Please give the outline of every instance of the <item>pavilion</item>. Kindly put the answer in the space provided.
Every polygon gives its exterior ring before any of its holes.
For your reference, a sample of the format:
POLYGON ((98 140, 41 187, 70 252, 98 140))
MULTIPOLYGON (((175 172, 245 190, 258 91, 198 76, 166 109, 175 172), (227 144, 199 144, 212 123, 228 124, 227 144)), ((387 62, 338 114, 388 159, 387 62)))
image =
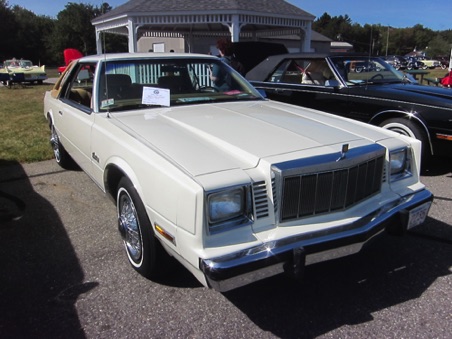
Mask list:
POLYGON ((206 41, 212 41, 220 37, 229 36, 233 42, 244 41, 258 41, 262 39, 275 37, 294 36, 299 44, 299 51, 308 53, 311 49, 312 25, 315 16, 283 0, 154 0, 130 0, 107 13, 94 19, 91 24, 95 25, 97 53, 102 53, 102 33, 120 34, 128 37, 128 52, 137 52, 137 40, 142 37, 171 38, 183 38, 186 46, 186 52, 198 52, 205 48, 206 41))

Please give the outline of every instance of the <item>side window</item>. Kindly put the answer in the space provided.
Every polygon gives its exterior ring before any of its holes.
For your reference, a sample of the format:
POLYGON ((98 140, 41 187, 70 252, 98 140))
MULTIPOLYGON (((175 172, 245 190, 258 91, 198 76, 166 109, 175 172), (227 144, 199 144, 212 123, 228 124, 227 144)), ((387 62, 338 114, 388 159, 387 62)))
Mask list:
POLYGON ((327 63, 324 59, 311 59, 309 64, 304 67, 302 83, 304 84, 324 86, 326 81, 334 78, 333 74, 327 63))
POLYGON ((276 83, 281 82, 283 82, 283 75, 288 67, 288 64, 292 61, 288 60, 284 60, 269 77, 267 80, 267 81, 276 83))
POLYGON ((95 66, 94 64, 80 64, 78 69, 72 74, 72 79, 68 87, 65 92, 65 98, 71 102, 75 104, 80 105, 88 109, 92 107, 91 99, 92 99, 93 86, 95 66))
POLYGON ((285 72, 281 81, 281 82, 288 83, 299 84, 302 82, 302 78, 304 70, 304 62, 301 60, 291 60, 285 72))

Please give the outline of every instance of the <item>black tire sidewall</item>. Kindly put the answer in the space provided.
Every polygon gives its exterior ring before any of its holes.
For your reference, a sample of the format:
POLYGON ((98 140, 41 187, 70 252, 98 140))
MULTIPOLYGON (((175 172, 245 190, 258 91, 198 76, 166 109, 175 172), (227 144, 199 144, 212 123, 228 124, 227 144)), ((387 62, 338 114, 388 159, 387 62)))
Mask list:
POLYGON ((121 194, 128 194, 133 204, 137 214, 138 224, 142 245, 141 261, 139 264, 131 258, 127 252, 127 248, 124 242, 126 254, 130 263, 135 270, 142 275, 148 278, 153 278, 156 274, 157 259, 156 246, 157 241, 152 230, 152 225, 145 211, 144 205, 132 183, 127 177, 123 177, 118 184, 117 205, 117 213, 119 217, 121 194))

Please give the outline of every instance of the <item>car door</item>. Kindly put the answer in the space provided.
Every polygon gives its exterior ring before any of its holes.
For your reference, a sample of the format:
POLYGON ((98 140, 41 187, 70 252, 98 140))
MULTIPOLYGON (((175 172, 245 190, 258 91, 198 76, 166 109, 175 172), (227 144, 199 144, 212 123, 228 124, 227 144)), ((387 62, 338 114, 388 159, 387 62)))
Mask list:
POLYGON ((95 64, 85 64, 79 63, 71 72, 62 88, 59 100, 59 104, 58 111, 54 113, 55 124, 61 141, 66 150, 80 167, 88 173, 91 173, 91 129, 94 122, 94 115, 91 108, 91 99, 93 87, 93 77, 95 64))

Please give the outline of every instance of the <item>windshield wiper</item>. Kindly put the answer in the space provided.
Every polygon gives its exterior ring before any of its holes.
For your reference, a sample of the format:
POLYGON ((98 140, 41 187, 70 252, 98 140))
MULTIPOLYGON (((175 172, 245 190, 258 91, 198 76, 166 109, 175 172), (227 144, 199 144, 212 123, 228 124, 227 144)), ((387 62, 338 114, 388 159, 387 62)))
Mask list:
POLYGON ((109 112, 115 112, 129 110, 133 110, 150 108, 164 107, 160 105, 156 105, 140 104, 142 103, 138 104, 118 105, 112 105, 108 107, 106 107, 109 112))

